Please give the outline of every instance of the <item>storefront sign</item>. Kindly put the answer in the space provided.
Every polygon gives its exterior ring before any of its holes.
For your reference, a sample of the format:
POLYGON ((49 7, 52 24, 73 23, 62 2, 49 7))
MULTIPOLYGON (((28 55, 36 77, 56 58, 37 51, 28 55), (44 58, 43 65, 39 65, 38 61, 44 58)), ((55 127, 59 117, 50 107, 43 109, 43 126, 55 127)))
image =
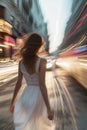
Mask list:
POLYGON ((12 37, 8 36, 5 36, 4 39, 4 44, 7 45, 11 46, 15 46, 15 41, 12 37))
POLYGON ((11 35, 12 35, 12 25, 8 23, 8 22, 1 19, 0 20, 0 32, 5 32, 11 35))
POLYGON ((11 37, 9 36, 5 36, 4 39, 4 41, 15 44, 15 40, 11 37))

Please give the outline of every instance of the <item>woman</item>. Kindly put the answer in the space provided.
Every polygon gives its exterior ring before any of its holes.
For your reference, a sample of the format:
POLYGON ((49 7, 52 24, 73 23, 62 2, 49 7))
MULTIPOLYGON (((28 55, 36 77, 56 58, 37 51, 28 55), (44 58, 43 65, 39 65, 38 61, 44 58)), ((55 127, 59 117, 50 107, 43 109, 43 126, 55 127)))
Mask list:
POLYGON ((50 104, 48 98, 47 91, 45 83, 46 62, 46 60, 39 57, 37 54, 39 50, 43 43, 43 39, 42 38, 39 34, 35 33, 30 33, 32 34, 28 35, 27 39, 24 46, 21 50, 21 53, 22 59, 19 63, 18 79, 17 82, 12 100, 11 102, 10 111, 13 112, 14 118, 14 120, 15 130, 54 130, 54 125, 52 121, 53 119, 53 113, 50 107, 50 104), (15 103, 18 92, 22 85, 22 80, 24 75, 24 77, 27 85, 24 90, 22 94, 16 103, 15 103))

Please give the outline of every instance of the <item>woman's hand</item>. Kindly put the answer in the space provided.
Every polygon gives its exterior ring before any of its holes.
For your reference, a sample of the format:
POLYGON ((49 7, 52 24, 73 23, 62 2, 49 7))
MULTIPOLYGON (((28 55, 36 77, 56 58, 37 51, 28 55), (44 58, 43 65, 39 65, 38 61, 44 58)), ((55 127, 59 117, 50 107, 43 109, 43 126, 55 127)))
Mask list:
POLYGON ((49 120, 53 120, 54 116, 54 112, 52 110, 48 110, 48 118, 49 120))
POLYGON ((13 113, 14 109, 14 104, 11 104, 10 108, 10 112, 13 113))

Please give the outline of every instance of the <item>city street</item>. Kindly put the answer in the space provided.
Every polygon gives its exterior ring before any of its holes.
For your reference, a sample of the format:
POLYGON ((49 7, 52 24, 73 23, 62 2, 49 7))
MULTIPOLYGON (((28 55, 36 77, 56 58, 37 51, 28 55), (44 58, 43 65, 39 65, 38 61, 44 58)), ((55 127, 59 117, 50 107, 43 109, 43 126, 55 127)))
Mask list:
MULTIPOLYGON (((59 109, 57 124, 57 130, 75 130, 75 128, 72 128, 72 123, 71 123, 72 121, 74 126, 75 125, 78 127, 78 130, 86 130, 87 128, 87 91, 75 80, 68 75, 64 70, 58 69, 56 71, 56 82, 58 78, 62 87, 65 88, 66 91, 64 93, 63 89, 58 89, 59 91, 57 96, 59 97, 57 99, 58 103, 58 111, 59 109), (62 97, 66 97, 66 95, 63 94, 65 93, 67 94, 67 103, 66 100, 62 97), (77 124, 75 124, 75 121, 73 123, 72 119, 73 121, 72 117, 73 118, 77 121, 77 124), (64 101, 63 104, 63 109, 62 111, 62 107, 61 102, 64 101), (65 111, 65 117, 63 114, 63 110, 65 111), (72 102, 69 102, 69 98, 70 100, 72 102), (70 111, 69 109, 70 106, 70 111), (73 99, 73 103, 72 101, 73 99), (75 107, 74 105, 75 103, 75 107), (61 97, 63 98, 60 98, 61 97), (76 111, 78 112, 75 112, 76 111)), ((1 79, 3 80, 0 80, 0 130, 14 130, 12 118, 12 114, 9 112, 9 108, 12 97, 13 91, 16 83, 17 75, 17 66, 15 63, 14 68, 16 69, 12 69, 16 71, 12 71, 11 68, 13 68, 12 64, 10 67, 11 72, 10 70, 7 74, 7 75, 4 76, 6 77, 1 79), (4 79, 7 79, 5 82, 4 83, 4 79), (13 76, 15 77, 12 77, 13 76)), ((54 95, 53 91, 50 91, 52 86, 54 87, 53 83, 52 85, 54 79, 52 73, 52 71, 47 71, 46 83, 49 90, 48 92, 50 99, 50 101, 53 101, 53 95, 54 95)), ((20 95, 25 85, 25 81, 23 81, 23 84, 19 95, 20 95)), ((4 70, 6 70, 5 67, 4 70)), ((0 68, 1 70, 1 66, 0 68)), ((5 75, 5 72, 4 73, 5 75)))
MULTIPOLYGON (((20 101, 17 108, 14 103, 15 113, 15 121, 17 125, 17 130, 52 130, 48 119, 54 119, 51 121, 53 128, 55 125, 55 130, 87 130, 87 0, 0 0, 0 130, 14 130, 15 128, 13 118, 14 114, 9 111, 14 107, 10 107, 10 106, 14 92, 16 84, 16 81, 20 86, 20 82, 17 82, 18 70, 18 60, 23 60, 23 66, 21 66, 21 70, 25 77, 26 81, 23 76, 22 85, 17 96, 17 100, 20 101), (43 99, 47 99, 46 97, 40 98, 44 95, 47 96, 43 91, 45 90, 43 81, 44 77, 44 69, 46 69, 46 78, 45 76, 46 85, 50 107, 47 102, 47 108, 51 108, 52 110, 47 109, 48 115, 47 119, 45 116, 45 112, 47 114, 44 108, 44 104, 43 99), (45 62, 46 58, 46 68, 44 68, 45 62), (43 57, 38 59, 38 56, 43 57), (33 89, 34 85, 37 87, 33 89), (40 90, 38 88, 38 86, 41 87, 40 90), (39 80, 38 76, 40 76, 40 81, 39 80), (41 84, 43 85, 39 86, 40 82, 41 84), (29 91, 25 90, 29 88, 29 91), (20 98, 22 93, 22 97, 24 98, 20 98), (28 87, 25 89, 26 85, 28 87), (18 100, 19 98, 23 100, 18 100), (20 123, 22 125, 20 128, 20 123), (40 91, 41 90, 42 96, 40 91)), ((18 81, 22 79, 22 77, 20 76, 18 81)), ((19 71, 19 76, 21 74, 19 71)))

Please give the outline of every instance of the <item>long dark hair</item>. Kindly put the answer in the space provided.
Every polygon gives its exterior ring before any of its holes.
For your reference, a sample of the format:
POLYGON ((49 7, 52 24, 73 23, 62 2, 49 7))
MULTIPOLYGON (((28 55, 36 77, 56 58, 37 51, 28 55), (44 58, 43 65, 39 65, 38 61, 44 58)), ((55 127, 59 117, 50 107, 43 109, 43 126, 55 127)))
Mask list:
POLYGON ((39 34, 35 33, 30 33, 32 34, 29 34, 25 41, 23 42, 25 42, 24 46, 21 50, 21 52, 20 50, 21 54, 25 67, 26 65, 27 70, 31 69, 33 73, 35 70, 35 63, 38 57, 38 55, 37 55, 39 50, 43 44, 43 39, 39 34))

